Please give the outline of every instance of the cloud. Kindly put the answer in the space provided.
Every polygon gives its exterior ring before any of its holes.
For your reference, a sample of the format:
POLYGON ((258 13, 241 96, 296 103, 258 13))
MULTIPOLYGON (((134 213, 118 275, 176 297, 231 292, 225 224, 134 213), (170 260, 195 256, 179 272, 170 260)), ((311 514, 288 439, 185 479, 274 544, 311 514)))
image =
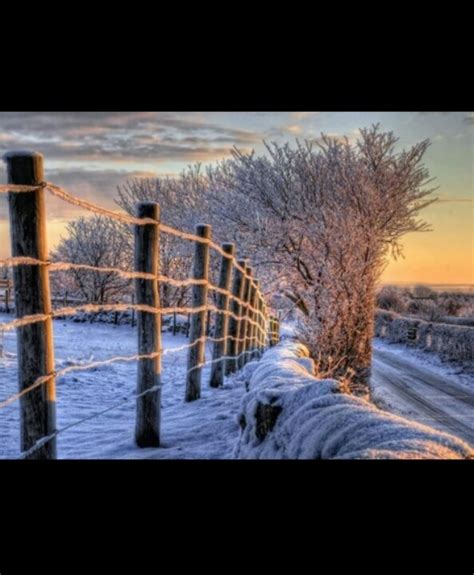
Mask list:
POLYGON ((464 118, 464 123, 466 123, 470 125, 474 125, 474 112, 468 112, 468 113, 464 118))
POLYGON ((289 125, 284 128, 285 130, 286 131, 292 134, 296 135, 301 134, 303 130, 301 126, 297 125, 289 125))
MULTIPOLYGON (((113 170, 92 171, 77 169, 68 171, 48 170, 48 179, 55 184, 64 188, 73 195, 109 209, 117 209, 115 202, 117 195, 117 186, 122 185, 128 180, 135 178, 148 178, 157 176, 157 172, 113 170)), ((46 201, 48 221, 66 221, 72 218, 91 215, 90 213, 80 207, 74 206, 47 193, 46 201)), ((0 223, 7 218, 7 206, 6 197, 0 197, 0 223)), ((0 174, 0 179, 4 180, 4 170, 0 174)), ((160 173, 160 177, 166 174, 160 173)))
POLYGON ((301 120, 318 115, 320 113, 318 112, 292 112, 291 111, 290 116, 296 120, 301 120))
POLYGON ((0 152, 17 148, 33 148, 43 153, 47 160, 111 161, 121 163, 129 161, 173 161, 180 162, 211 161, 228 156, 233 146, 249 148, 261 141, 261 134, 253 131, 228 127, 213 122, 210 117, 194 113, 128 112, 60 112, 56 113, 0 112, 0 152))

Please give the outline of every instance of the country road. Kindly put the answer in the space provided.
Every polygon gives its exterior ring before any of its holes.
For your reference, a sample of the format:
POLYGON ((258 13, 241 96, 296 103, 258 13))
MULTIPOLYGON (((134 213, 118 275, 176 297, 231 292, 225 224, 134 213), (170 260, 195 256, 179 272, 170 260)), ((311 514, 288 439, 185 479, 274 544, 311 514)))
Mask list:
POLYGON ((452 375, 446 375, 417 362, 409 352, 405 356, 378 348, 376 344, 374 348, 371 384, 374 401, 384 408, 440 430, 454 434, 474 447, 474 390, 459 384, 452 375))

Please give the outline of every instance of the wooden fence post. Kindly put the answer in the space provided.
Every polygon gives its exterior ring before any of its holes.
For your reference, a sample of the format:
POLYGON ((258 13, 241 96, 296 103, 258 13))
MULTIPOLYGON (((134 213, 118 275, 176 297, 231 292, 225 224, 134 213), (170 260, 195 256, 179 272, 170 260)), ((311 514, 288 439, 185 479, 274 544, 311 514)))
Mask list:
MULTIPOLYGON (((135 327, 135 310, 136 309, 132 308, 131 322, 131 326, 132 328, 135 327)), ((135 294, 132 294, 131 298, 132 304, 133 305, 135 305, 135 294)))
MULTIPOLYGON (((201 392, 201 374, 202 370, 201 365, 204 361, 205 357, 205 342, 203 338, 206 334, 206 309, 192 314, 190 332, 190 344, 194 344, 189 348, 188 355, 185 400, 188 402, 200 398, 201 392)), ((209 243, 196 242, 194 258, 193 278, 199 280, 204 280, 208 281, 209 265, 209 243)), ((192 307, 195 308, 205 306, 207 301, 208 287, 207 283, 203 285, 193 285, 192 294, 192 307)), ((196 228, 196 235, 207 240, 211 239, 211 225, 198 224, 196 228)))
POLYGON ((275 345, 274 326, 274 316, 270 314, 269 321, 269 346, 272 347, 275 345))
POLYGON ((242 278, 242 293, 241 298, 242 302, 239 308, 238 314, 239 318, 237 329, 238 330, 237 335, 238 340, 237 343, 235 363, 235 371, 241 368, 241 360, 244 356, 242 355, 245 348, 246 338, 246 326, 244 325, 247 309, 245 305, 247 301, 247 297, 249 286, 249 279, 248 272, 249 268, 247 259, 245 259, 243 267, 245 271, 242 278))
MULTIPOLYGON (((45 261, 48 259, 46 236, 46 221, 44 189, 20 193, 9 192, 9 207, 11 245, 13 257, 29 257, 45 261)), ((54 373, 53 323, 51 317, 43 321, 21 327, 17 329, 18 368, 18 379, 20 392, 34 383, 38 377, 54 373)), ((56 428, 55 378, 51 376, 47 382, 20 397, 20 422, 21 450, 26 451, 33 447, 38 441, 54 433, 56 428)), ((41 265, 21 265, 13 268, 15 310, 17 319, 27 315, 44 314, 49 315, 52 311, 48 267, 41 265)), ((7 166, 8 182, 12 184, 37 185, 44 181, 43 158, 41 154, 30 152, 12 152, 3 156, 7 166)), ((56 459, 56 436, 28 456, 32 459, 56 459)))
MULTIPOLYGON (((223 385, 224 375, 224 364, 225 360, 218 361, 221 357, 226 355, 228 347, 227 340, 214 342, 213 353, 212 359, 216 362, 212 364, 210 380, 210 386, 216 388, 223 385)), ((230 291, 232 265, 232 258, 222 256, 218 287, 230 291)), ((226 337, 228 334, 229 317, 224 313, 217 312, 215 322, 215 332, 214 337, 218 340, 226 337)), ((229 294, 217 293, 217 308, 227 313, 229 306, 229 294)), ((223 251, 233 257, 235 253, 235 245, 231 243, 224 243, 222 246, 223 251)))
MULTIPOLYGON (((246 363, 248 345, 249 343, 248 339, 249 335, 248 330, 249 323, 247 320, 250 315, 250 311, 248 306, 242 308, 242 317, 239 337, 244 339, 240 344, 238 367, 240 370, 246 363)), ((245 304, 250 304, 252 289, 252 268, 247 265, 246 268, 246 279, 243 299, 245 304)))
MULTIPOLYGON (((158 447, 160 443, 161 375, 161 318, 160 314, 138 310, 137 317, 138 355, 158 354, 151 359, 138 359, 137 395, 141 394, 156 387, 157 389, 137 398, 137 408, 135 438, 138 447, 158 447)), ((160 308, 160 300, 158 280, 159 268, 160 243, 159 233, 160 209, 158 204, 153 202, 139 202, 136 217, 156 220, 157 224, 135 225, 135 271, 156 275, 156 279, 135 279, 136 301, 138 305, 145 305, 155 308, 160 308)))
POLYGON ((252 361, 255 357, 257 350, 258 326, 257 328, 258 320, 258 316, 257 312, 258 304, 258 297, 259 281, 255 279, 254 281, 254 285, 252 286, 250 303, 254 310, 249 310, 250 314, 249 317, 251 321, 257 323, 249 323, 248 327, 249 331, 249 344, 248 346, 250 353, 246 356, 245 363, 252 361))
POLYGON ((266 305, 262 295, 262 314, 263 312, 262 321, 262 333, 261 348, 262 356, 264 352, 265 352, 267 343, 266 344, 267 324, 267 316, 266 305))
POLYGON ((246 349, 247 353, 243 356, 244 365, 252 360, 254 351, 253 347, 254 343, 253 337, 255 332, 255 326, 253 322, 256 320, 255 313, 251 308, 255 308, 256 284, 256 280, 253 280, 250 287, 249 301, 249 305, 247 317, 247 336, 246 349))
POLYGON ((9 311, 10 313, 9 304, 10 289, 9 286, 8 281, 7 279, 7 284, 5 292, 5 310, 8 315, 9 311))
POLYGON ((261 302, 262 304, 260 289, 260 281, 256 280, 257 289, 255 307, 256 307, 255 318, 257 324, 255 327, 255 332, 254 347, 253 358, 259 358, 261 354, 261 331, 262 327, 261 316, 262 309, 261 302))
POLYGON ((207 311, 206 328, 206 336, 210 336, 211 330, 211 310, 209 310, 207 311))
POLYGON ((267 320, 266 318, 267 333, 266 342, 267 348, 271 347, 272 343, 271 342, 271 317, 268 308, 267 309, 267 320))
MULTIPOLYGON (((227 349, 227 356, 230 358, 225 360, 225 375, 229 375, 236 371, 237 367, 235 358, 238 356, 239 344, 237 340, 239 336, 239 320, 234 317, 230 317, 229 320, 228 335, 229 337, 227 349)), ((237 299, 241 300, 243 296, 244 284, 244 277, 240 269, 234 268, 232 286, 232 292, 233 298, 230 307, 231 312, 235 316, 240 316, 241 306, 237 299)), ((245 270, 246 260, 239 260, 238 265, 245 270)))
POLYGON ((260 311, 259 318, 259 327, 258 352, 259 358, 263 355, 265 344, 264 338, 265 336, 265 330, 264 307, 264 301, 263 296, 261 290, 259 293, 259 313, 260 311))

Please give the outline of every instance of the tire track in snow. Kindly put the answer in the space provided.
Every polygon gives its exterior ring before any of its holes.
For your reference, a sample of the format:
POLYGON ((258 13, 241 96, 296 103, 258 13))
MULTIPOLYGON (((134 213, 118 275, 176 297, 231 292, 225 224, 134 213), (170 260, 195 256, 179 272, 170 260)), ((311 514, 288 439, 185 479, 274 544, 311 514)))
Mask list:
POLYGON ((426 416, 445 430, 458 436, 474 446, 474 394, 470 393, 468 389, 450 382, 446 378, 419 367, 388 352, 374 349, 373 374, 372 373, 373 383, 378 382, 391 389, 419 414, 426 416), (466 419, 465 423, 461 418, 466 419))

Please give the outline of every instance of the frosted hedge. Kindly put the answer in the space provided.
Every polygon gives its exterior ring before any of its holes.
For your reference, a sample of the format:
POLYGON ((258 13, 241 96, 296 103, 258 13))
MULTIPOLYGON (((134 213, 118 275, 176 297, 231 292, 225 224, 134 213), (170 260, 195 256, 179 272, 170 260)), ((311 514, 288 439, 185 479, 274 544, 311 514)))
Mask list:
POLYGON ((419 319, 405 317, 393 312, 382 310, 376 312, 375 335, 394 343, 401 343, 413 345, 426 351, 432 351, 438 354, 441 359, 448 361, 474 362, 474 327, 434 322, 429 322, 419 319))

